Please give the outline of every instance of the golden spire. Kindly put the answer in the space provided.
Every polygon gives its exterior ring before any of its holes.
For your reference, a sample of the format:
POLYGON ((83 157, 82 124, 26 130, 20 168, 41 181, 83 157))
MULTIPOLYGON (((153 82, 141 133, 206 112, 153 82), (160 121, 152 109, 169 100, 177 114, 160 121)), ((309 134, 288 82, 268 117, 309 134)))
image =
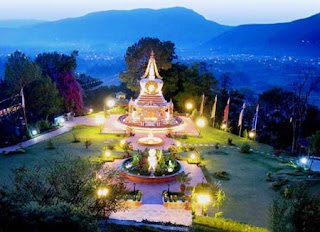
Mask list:
POLYGON ((154 56, 154 53, 152 49, 150 56, 148 64, 146 70, 144 74, 141 78, 142 79, 147 77, 151 80, 154 80, 155 78, 156 77, 160 79, 162 79, 162 78, 158 72, 157 66, 156 63, 154 56))

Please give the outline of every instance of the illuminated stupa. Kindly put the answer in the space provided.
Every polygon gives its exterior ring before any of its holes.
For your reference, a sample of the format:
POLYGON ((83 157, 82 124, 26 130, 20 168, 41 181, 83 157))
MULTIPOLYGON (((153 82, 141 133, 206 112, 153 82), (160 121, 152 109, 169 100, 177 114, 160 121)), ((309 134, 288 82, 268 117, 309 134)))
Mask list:
POLYGON ((126 124, 139 124, 142 126, 158 126, 172 124, 176 124, 176 120, 173 115, 174 106, 172 101, 168 102, 164 99, 162 92, 163 83, 162 78, 159 73, 157 67, 154 54, 152 51, 145 73, 141 78, 140 83, 140 93, 138 98, 133 101, 132 97, 129 103, 128 115, 125 119, 126 124))

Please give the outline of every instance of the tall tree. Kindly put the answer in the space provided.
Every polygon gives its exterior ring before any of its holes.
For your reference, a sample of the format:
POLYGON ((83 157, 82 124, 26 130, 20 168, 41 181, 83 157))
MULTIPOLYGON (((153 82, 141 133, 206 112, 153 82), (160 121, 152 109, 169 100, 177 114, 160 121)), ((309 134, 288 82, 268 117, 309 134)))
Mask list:
POLYGON ((83 109, 82 89, 75 77, 75 69, 77 65, 76 58, 79 52, 75 51, 70 55, 60 54, 56 52, 52 53, 44 53, 38 55, 36 61, 41 68, 43 75, 47 75, 51 77, 54 82, 56 82, 57 87, 61 95, 64 99, 64 107, 66 111, 73 111, 78 114, 81 114, 83 109))
MULTIPOLYGON (((16 94, 20 92, 23 97, 24 93, 24 88, 30 84, 34 81, 41 78, 41 72, 39 66, 23 53, 19 51, 15 51, 8 59, 5 65, 5 81, 10 87, 12 91, 12 94, 16 94)), ((28 128, 26 113, 26 102, 28 102, 28 98, 24 101, 24 105, 23 109, 26 123, 27 130, 28 128)))
POLYGON ((34 117, 35 121, 43 118, 47 119, 51 116, 60 113, 62 109, 62 104, 63 100, 60 95, 55 83, 49 78, 51 77, 46 76, 34 82, 28 87, 26 89, 26 98, 29 99, 29 104, 30 104, 29 108, 31 112, 28 113, 34 117))
POLYGON ((126 67, 126 71, 119 74, 122 82, 126 83, 128 88, 132 90, 137 92, 139 89, 138 83, 139 79, 143 74, 146 68, 152 50, 155 54, 155 57, 157 64, 158 69, 163 70, 167 70, 172 67, 172 61, 178 57, 175 53, 175 44, 170 41, 160 41, 159 39, 146 37, 147 38, 142 38, 136 43, 131 46, 127 49, 125 57, 126 67))
POLYGON ((296 142, 302 135, 302 123, 305 121, 308 109, 308 103, 310 96, 312 92, 320 90, 320 74, 316 74, 313 67, 306 67, 308 68, 303 68, 298 76, 297 80, 292 84, 293 88, 294 96, 292 99, 292 126, 293 132, 292 143, 291 150, 294 154, 296 150, 296 142))

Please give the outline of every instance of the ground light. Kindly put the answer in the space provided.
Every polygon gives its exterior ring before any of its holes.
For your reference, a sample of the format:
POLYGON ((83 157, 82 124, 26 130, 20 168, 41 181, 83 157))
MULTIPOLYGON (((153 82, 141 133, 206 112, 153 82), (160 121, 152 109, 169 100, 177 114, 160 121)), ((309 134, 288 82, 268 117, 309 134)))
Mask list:
POLYGON ((181 142, 177 141, 176 142, 176 146, 179 146, 177 147, 181 146, 181 142))
POLYGON ((250 131, 248 136, 249 136, 250 139, 253 139, 255 136, 255 132, 254 131, 250 131))
POLYGON ((202 213, 205 217, 207 213, 206 214, 207 210, 207 205, 210 201, 210 196, 208 195, 203 194, 199 194, 197 197, 198 204, 199 203, 202 207, 202 213))
POLYGON ((99 198, 106 197, 107 196, 109 192, 108 188, 99 188, 97 191, 97 195, 99 198))
POLYGON ((122 146, 125 145, 126 141, 126 139, 125 141, 124 139, 120 141, 120 143, 122 146))
POLYGON ((304 157, 300 158, 300 163, 304 165, 306 165, 308 161, 308 158, 307 157, 304 157))
POLYGON ((185 107, 186 109, 190 111, 191 110, 193 109, 193 104, 190 102, 186 102, 185 107))
POLYGON ((106 102, 108 108, 113 108, 115 105, 115 101, 112 99, 107 100, 107 104, 106 102))
POLYGON ((196 154, 192 153, 190 156, 191 159, 194 160, 197 158, 196 154))
POLYGON ((221 129, 226 129, 227 126, 226 123, 224 123, 221 125, 221 129))
POLYGON ((206 124, 206 122, 205 118, 201 117, 196 119, 196 124, 199 128, 203 128, 206 124))
POLYGON ((95 120, 96 124, 101 125, 105 122, 105 117, 102 115, 97 115, 95 118, 95 120))
POLYGON ((105 155, 108 159, 111 155, 111 152, 110 151, 107 151, 106 150, 105 155))
POLYGON ((38 133, 36 129, 32 129, 31 133, 32 133, 33 136, 37 135, 38 133))

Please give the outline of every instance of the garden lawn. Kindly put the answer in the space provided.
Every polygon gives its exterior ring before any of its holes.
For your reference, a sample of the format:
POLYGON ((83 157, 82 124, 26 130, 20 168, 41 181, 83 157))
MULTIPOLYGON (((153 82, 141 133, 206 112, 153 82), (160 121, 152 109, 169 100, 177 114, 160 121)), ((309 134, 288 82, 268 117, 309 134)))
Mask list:
MULTIPOLYGON (((290 166, 286 163, 282 163, 278 159, 255 153, 246 154, 240 153, 236 147, 232 146, 218 148, 202 149, 202 162, 205 166, 207 171, 205 175, 209 176, 208 180, 211 179, 211 182, 218 181, 222 184, 222 188, 225 192, 228 199, 220 210, 223 212, 223 217, 265 228, 268 226, 268 208, 274 198, 280 194, 270 188, 270 182, 266 181, 266 175, 269 170, 273 173, 295 172, 295 169, 290 166), (215 177, 214 173, 220 171, 225 171, 229 174, 230 180, 220 180, 215 177)), ((209 216, 214 216, 214 213, 218 211, 209 206, 208 211, 209 216)), ((183 152, 178 155, 185 158, 190 156, 190 152, 183 152)))
POLYGON ((212 181, 219 181, 215 176, 214 178, 214 173, 220 171, 226 171, 230 176, 230 180, 220 180, 222 187, 228 198, 225 205, 221 209, 225 218, 230 218, 234 220, 262 227, 268 227, 268 209, 272 201, 277 195, 279 194, 270 188, 270 182, 266 181, 266 175, 269 170, 274 173, 286 171, 291 172, 295 170, 286 163, 283 163, 274 158, 259 154, 254 153, 246 154, 240 153, 238 149, 234 147, 226 147, 226 148, 203 150, 202 155, 203 159, 202 163, 206 166, 209 175, 212 181))
POLYGON ((51 139, 56 149, 50 150, 48 148, 48 140, 26 148, 25 147, 26 153, 20 154, 0 155, 0 183, 7 181, 12 169, 25 165, 28 167, 41 164, 45 165, 47 161, 52 161, 61 157, 65 154, 70 154, 83 157, 91 157, 92 159, 96 159, 102 157, 102 152, 103 146, 110 144, 114 144, 115 148, 115 151, 111 151, 114 157, 120 157, 124 155, 119 145, 119 141, 123 138, 113 134, 99 134, 100 129, 99 127, 78 125, 74 128, 77 128, 51 139), (86 150, 84 143, 86 139, 91 139, 92 145, 86 150), (73 143, 75 133, 81 141, 78 143, 73 143))
POLYGON ((221 145, 226 145, 228 142, 228 138, 232 139, 233 144, 240 146, 244 143, 248 143, 251 147, 252 148, 260 151, 269 152, 273 152, 273 148, 271 146, 264 144, 258 143, 248 139, 217 129, 215 129, 209 126, 207 126, 199 131, 201 131, 201 136, 199 137, 190 137, 190 136, 186 139, 178 139, 179 141, 183 143, 198 144, 214 144, 218 143, 221 145))

